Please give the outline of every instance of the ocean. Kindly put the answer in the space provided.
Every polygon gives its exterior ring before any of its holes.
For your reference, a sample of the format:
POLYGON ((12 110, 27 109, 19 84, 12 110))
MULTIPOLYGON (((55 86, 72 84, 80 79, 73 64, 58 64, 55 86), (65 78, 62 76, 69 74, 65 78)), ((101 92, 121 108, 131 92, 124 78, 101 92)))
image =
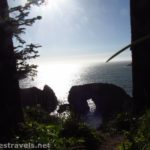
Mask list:
POLYGON ((132 95, 132 78, 130 62, 128 61, 124 61, 120 62, 100 63, 90 63, 86 64, 78 63, 50 63, 42 64, 38 69, 38 74, 35 78, 34 81, 28 78, 20 81, 20 87, 22 88, 26 88, 30 87, 35 86, 41 89, 42 89, 45 84, 46 84, 51 87, 54 91, 58 99, 63 102, 66 102, 69 91, 72 86, 90 83, 110 83, 115 84, 121 87, 130 95, 132 95))
MULTIPOLYGON (((38 75, 36 76, 34 81, 28 78, 20 81, 20 87, 22 88, 26 88, 30 87, 35 86, 41 89, 42 89, 45 84, 46 84, 52 88, 56 95, 58 99, 61 103, 67 103, 67 99, 70 88, 75 85, 80 85, 90 83, 111 83, 117 85, 121 87, 131 96, 132 96, 132 69, 129 61, 122 61, 122 62, 100 63, 90 63, 86 64, 78 63, 48 63, 40 65, 38 69, 38 75)), ((84 119, 87 124, 88 125, 94 128, 97 128, 102 122, 102 116, 95 116, 94 113, 95 107, 94 103, 90 100, 87 101, 90 107, 90 111, 84 119)))

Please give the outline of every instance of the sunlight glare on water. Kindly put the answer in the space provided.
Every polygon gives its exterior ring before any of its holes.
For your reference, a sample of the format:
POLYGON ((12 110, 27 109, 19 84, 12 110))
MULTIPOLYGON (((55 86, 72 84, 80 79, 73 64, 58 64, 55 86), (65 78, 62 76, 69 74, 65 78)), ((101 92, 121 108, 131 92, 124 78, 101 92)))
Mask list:
POLYGON ((73 82, 79 77, 78 75, 80 71, 81 67, 79 64, 57 63, 50 63, 48 64, 44 64, 39 66, 38 71, 38 79, 39 87, 41 87, 41 88, 46 84, 50 86, 54 91, 56 95, 58 98, 59 99, 64 101, 64 98, 66 98, 69 90, 73 82))

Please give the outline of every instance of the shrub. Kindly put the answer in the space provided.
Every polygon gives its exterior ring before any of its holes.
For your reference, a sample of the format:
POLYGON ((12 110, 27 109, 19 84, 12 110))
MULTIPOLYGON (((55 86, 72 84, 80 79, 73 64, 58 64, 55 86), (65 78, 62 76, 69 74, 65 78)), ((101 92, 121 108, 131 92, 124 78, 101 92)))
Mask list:
MULTIPOLYGON (((134 131, 135 132, 127 132, 129 133, 125 136, 127 136, 127 140, 120 145, 120 147, 124 147, 122 146, 125 145, 123 146, 127 148, 124 150, 149 150, 150 148, 150 110, 147 110, 142 116, 137 119, 136 123, 137 127, 134 131)), ((125 149, 120 149, 123 150, 125 149)))
POLYGON ((77 120, 72 118, 68 118, 65 122, 61 131, 60 132, 60 137, 72 138, 72 137, 77 139, 81 139, 79 140, 83 142, 82 143, 86 148, 88 150, 92 150, 90 149, 97 150, 103 140, 103 139, 102 135, 95 130, 88 127, 82 122, 78 122, 77 120))
POLYGON ((20 124, 17 135, 14 135, 14 137, 11 142, 14 143, 32 143, 35 145, 39 144, 37 143, 44 144, 48 144, 49 142, 50 148, 52 150, 89 150, 94 149, 92 150, 97 150, 102 140, 102 136, 96 132, 96 130, 91 129, 86 126, 82 122, 78 122, 71 117, 71 115, 66 118, 62 121, 63 118, 59 118, 56 116, 51 116, 44 111, 39 107, 33 107, 35 108, 30 108, 24 109, 25 122, 20 124))

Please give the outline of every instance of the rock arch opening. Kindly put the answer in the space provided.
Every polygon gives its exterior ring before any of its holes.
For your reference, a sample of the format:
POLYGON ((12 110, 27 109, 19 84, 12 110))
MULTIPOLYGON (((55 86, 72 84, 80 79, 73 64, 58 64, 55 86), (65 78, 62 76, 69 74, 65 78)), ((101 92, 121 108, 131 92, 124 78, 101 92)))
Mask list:
POLYGON ((89 107, 89 111, 91 112, 95 112, 96 110, 96 106, 93 100, 91 99, 87 99, 87 104, 89 107))

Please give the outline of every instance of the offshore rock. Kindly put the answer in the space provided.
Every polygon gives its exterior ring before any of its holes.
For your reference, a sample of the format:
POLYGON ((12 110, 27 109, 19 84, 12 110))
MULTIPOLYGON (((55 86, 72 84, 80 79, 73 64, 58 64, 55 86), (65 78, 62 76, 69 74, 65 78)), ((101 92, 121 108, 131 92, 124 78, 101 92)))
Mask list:
POLYGON ((53 112, 56 108, 58 104, 58 101, 56 96, 53 90, 47 85, 45 85, 43 89, 44 90, 41 90, 35 87, 28 88, 22 89, 20 89, 21 101, 22 107, 30 106, 32 107, 38 105, 40 105, 42 109, 43 108, 46 111, 50 113, 51 112, 53 112))
POLYGON ((105 119, 113 116, 115 113, 120 112, 127 111, 129 107, 132 103, 132 98, 120 87, 112 84, 102 83, 90 83, 92 84, 87 84, 74 86, 70 89, 68 97, 68 101, 72 110, 78 115, 86 115, 89 111, 89 107, 87 101, 87 100, 92 99, 96 106, 96 110, 95 113, 97 114, 101 114, 103 119, 105 119))

